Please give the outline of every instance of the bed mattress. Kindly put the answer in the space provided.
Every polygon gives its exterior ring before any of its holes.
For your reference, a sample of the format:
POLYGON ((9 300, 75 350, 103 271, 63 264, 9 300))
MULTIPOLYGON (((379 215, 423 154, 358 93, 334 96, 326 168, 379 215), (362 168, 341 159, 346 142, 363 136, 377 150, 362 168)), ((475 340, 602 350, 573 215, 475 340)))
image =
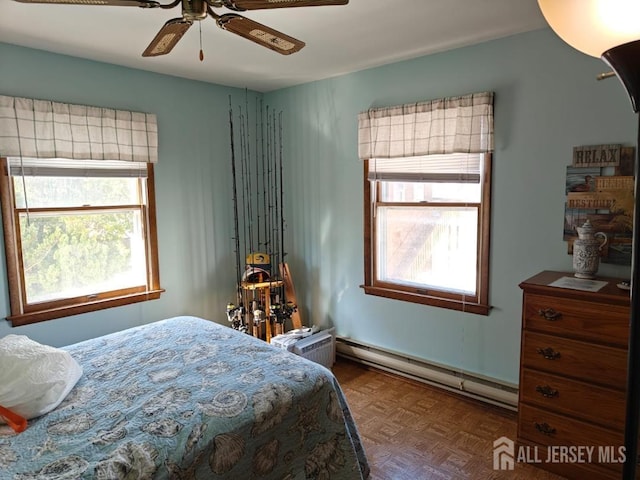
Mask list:
POLYGON ((369 469, 357 429, 337 380, 328 369, 228 327, 200 318, 182 316, 168 319, 64 347, 84 369, 84 374, 66 399, 52 412, 29 422, 28 429, 17 435, 5 425, 0 426, 0 478, 24 480, 29 479, 232 479, 236 480, 257 479, 363 479, 368 477, 369 469))

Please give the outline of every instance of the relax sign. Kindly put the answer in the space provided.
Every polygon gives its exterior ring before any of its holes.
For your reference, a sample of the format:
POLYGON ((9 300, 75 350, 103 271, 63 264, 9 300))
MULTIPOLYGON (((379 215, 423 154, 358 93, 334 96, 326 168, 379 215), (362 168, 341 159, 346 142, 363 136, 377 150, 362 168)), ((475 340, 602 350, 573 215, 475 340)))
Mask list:
POLYGON ((594 146, 582 146, 574 147, 573 152, 573 158, 572 167, 595 167, 618 166, 620 163, 621 145, 596 145, 594 146))

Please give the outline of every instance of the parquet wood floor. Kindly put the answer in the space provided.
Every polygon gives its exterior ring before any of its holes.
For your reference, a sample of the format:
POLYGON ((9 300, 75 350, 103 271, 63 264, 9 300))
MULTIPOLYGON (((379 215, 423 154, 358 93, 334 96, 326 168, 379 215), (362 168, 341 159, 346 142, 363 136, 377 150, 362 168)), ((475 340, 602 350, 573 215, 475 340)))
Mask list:
POLYGON ((339 357, 333 369, 346 396, 359 430, 371 468, 371 480, 457 480, 461 479, 480 480, 562 480, 562 478, 530 465, 516 463, 514 471, 493 471, 493 442, 501 436, 516 439, 517 421, 515 412, 488 405, 414 381, 363 366, 339 357))

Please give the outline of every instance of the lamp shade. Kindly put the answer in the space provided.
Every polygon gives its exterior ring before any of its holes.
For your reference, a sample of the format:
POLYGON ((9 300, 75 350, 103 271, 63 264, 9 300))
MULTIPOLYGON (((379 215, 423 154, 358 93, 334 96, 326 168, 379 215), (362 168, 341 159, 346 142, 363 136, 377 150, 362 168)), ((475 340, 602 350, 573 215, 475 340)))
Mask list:
POLYGON ((603 53, 616 46, 640 39, 640 0, 537 0, 540 9, 550 27, 567 43, 583 53, 599 58, 603 53))

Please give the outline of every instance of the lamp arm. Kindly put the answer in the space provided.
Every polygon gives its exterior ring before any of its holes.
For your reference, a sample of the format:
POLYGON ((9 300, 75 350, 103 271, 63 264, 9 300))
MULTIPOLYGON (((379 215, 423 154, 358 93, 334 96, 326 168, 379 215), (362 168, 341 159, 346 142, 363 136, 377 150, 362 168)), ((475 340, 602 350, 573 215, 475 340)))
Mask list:
POLYGON ((610 72, 603 72, 599 74, 596 76, 596 80, 600 81, 606 79, 617 76, 616 75, 616 73, 612 71, 608 71, 610 72))

